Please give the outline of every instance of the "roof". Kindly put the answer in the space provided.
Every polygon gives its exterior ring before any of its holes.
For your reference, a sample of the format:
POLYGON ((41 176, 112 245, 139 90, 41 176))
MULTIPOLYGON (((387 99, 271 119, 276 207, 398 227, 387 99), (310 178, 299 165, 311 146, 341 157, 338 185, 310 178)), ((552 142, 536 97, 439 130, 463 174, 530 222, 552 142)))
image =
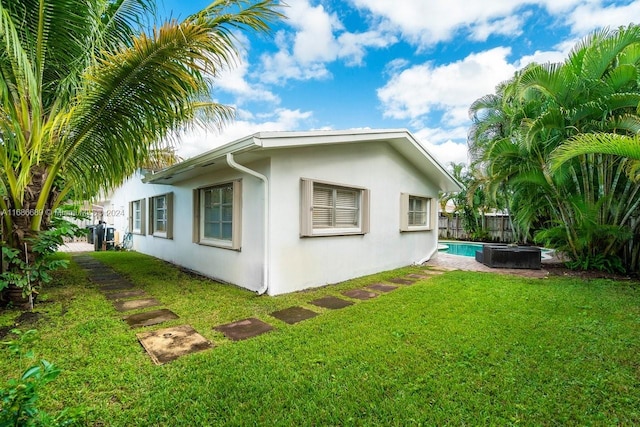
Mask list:
POLYGON ((157 172, 145 176, 142 182, 160 184, 174 184, 204 173, 203 167, 208 171, 227 167, 226 155, 231 153, 238 162, 245 163, 268 157, 270 149, 282 149, 297 147, 336 145, 378 141, 387 143, 404 157, 425 175, 436 183, 442 191, 461 191, 460 185, 453 177, 415 138, 408 130, 404 129, 374 130, 333 130, 290 132, 259 132, 229 143, 157 172))

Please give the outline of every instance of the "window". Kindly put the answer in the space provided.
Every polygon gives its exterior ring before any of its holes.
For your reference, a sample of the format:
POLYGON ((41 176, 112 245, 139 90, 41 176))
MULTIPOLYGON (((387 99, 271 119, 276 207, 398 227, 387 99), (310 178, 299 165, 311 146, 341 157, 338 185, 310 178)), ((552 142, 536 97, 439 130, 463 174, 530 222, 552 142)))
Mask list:
POLYGON ((401 218, 400 231, 416 231, 431 230, 431 220, 433 199, 428 197, 412 195, 405 193, 401 193, 401 218))
POLYGON ((216 246, 239 250, 241 246, 241 205, 242 197, 241 180, 194 190, 194 211, 196 218, 194 222, 194 241, 201 244, 216 246))
POLYGON ((350 186, 346 186, 305 179, 301 180, 301 236, 315 236, 353 234, 364 234, 369 232, 369 190, 350 186))
POLYGON ((157 237, 172 238, 173 212, 173 192, 153 197, 150 200, 149 233, 157 237))
POLYGON ((129 229, 132 233, 144 235, 146 226, 145 221, 145 211, 146 199, 139 199, 129 203, 129 229))

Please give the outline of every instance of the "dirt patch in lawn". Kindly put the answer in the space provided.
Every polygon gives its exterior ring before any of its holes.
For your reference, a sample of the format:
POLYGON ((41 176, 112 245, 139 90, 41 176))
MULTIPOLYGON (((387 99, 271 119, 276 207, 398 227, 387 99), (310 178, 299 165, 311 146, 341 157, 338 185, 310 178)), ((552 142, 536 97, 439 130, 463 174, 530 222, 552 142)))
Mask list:
POLYGON ((631 274, 610 273, 596 270, 571 270, 562 263, 544 263, 543 268, 549 272, 549 276, 556 277, 573 277, 587 280, 592 279, 608 279, 620 281, 639 281, 640 279, 637 273, 631 274))
POLYGON ((13 325, 5 326, 0 327, 0 339, 2 339, 8 335, 12 330, 18 328, 24 330, 28 329, 34 326, 40 319, 44 317, 42 313, 36 312, 26 311, 23 312, 15 318, 13 325))

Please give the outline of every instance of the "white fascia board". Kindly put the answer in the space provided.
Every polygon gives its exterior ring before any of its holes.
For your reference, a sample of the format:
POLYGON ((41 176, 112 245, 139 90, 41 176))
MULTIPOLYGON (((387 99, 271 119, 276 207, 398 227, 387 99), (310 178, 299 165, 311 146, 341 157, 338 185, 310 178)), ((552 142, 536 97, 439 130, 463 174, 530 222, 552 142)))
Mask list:
POLYGON ((461 191, 461 186, 452 176, 407 129, 354 129, 352 130, 326 130, 293 132, 289 131, 282 131, 260 132, 229 143, 153 174, 144 176, 143 183, 171 184, 187 178, 192 174, 186 173, 196 168, 220 162, 225 163, 224 159, 228 153, 234 154, 261 149, 273 149, 340 144, 358 143, 374 141, 384 141, 388 143, 411 161, 420 170, 436 182, 442 191, 461 191))
POLYGON ((368 141, 385 140, 397 138, 405 136, 409 132, 405 129, 356 129, 352 130, 325 130, 293 132, 260 132, 254 136, 261 141, 261 146, 265 148, 280 148, 310 146, 366 142, 368 141))
POLYGON ((407 137, 412 144, 438 171, 441 178, 438 183, 442 191, 451 192, 458 192, 462 190, 462 186, 443 166, 429 151, 429 150, 418 141, 415 138, 410 132, 407 132, 407 137))
MULTIPOLYGON (((186 160, 178 164, 174 165, 152 174, 145 175, 143 179, 143 183, 152 183, 165 184, 169 180, 176 176, 201 166, 205 166, 214 162, 225 162, 226 155, 229 153, 239 153, 259 147, 259 141, 256 137, 257 133, 229 143, 186 160)), ((176 180, 171 182, 177 182, 176 180)))

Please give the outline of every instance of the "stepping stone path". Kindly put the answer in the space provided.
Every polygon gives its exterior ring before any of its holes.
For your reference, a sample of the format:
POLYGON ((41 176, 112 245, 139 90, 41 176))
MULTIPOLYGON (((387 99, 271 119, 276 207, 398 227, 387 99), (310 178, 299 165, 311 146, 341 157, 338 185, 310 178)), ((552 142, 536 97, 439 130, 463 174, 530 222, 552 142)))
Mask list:
POLYGON ((121 301, 115 301, 114 304, 116 310, 123 312, 137 309, 150 307, 162 305, 157 299, 151 298, 146 299, 129 300, 121 301))
POLYGON ((342 294, 348 297, 361 300, 366 300, 374 298, 378 296, 378 294, 374 292, 364 289, 351 289, 353 290, 349 290, 342 292, 342 294))
MULTIPOLYGON (((159 306, 161 302, 153 298, 142 298, 148 296, 142 289, 135 289, 134 284, 127 280, 119 274, 102 263, 87 255, 74 256, 74 261, 88 273, 89 280, 97 285, 99 290, 107 299, 112 301, 116 310, 121 312, 159 306)), ((181 326, 164 330, 137 334, 138 339, 155 364, 163 364, 180 356, 212 347, 212 344, 199 334, 189 325, 181 326)), ((180 317, 167 308, 124 316, 123 320, 132 328, 155 325, 180 317)))
POLYGON ((174 360, 183 355, 205 350, 213 348, 213 344, 201 335, 189 325, 183 325, 176 327, 141 333, 136 334, 137 338, 150 356, 155 364, 160 365, 170 361, 174 360))
POLYGON ((244 340, 270 331, 274 329, 271 325, 256 318, 250 318, 218 326, 214 328, 214 329, 223 333, 228 338, 234 341, 244 340))
MULTIPOLYGON (((159 300, 149 297, 142 289, 135 289, 135 285, 101 262, 88 255, 78 255, 73 257, 74 261, 88 273, 89 280, 96 285, 108 300, 112 301, 116 310, 121 312, 163 305, 159 300)), ((135 335, 155 364, 160 365, 174 360, 183 355, 214 348, 213 344, 189 325, 183 325, 147 332, 140 332, 135 335)), ((383 283, 375 283, 360 289, 354 289, 341 292, 344 296, 362 301, 376 298, 382 293, 388 293, 398 288, 397 284, 410 285, 420 280, 425 280, 445 272, 437 269, 428 269, 419 274, 414 273, 385 280, 395 284, 383 283)), ((214 330, 221 332, 231 341, 239 341, 263 334, 274 329, 272 325, 256 318, 249 318, 214 327, 214 330)), ((155 325, 180 317, 169 309, 164 308, 129 315, 122 318, 132 328, 137 328, 155 325)), ((295 306, 270 313, 270 316, 289 324, 294 324, 317 316, 321 313, 295 306)), ((313 305, 329 309, 339 309, 351 306, 355 302, 332 296, 326 296, 308 302, 313 305)))
POLYGON ((301 307, 294 306, 289 308, 270 313, 270 315, 289 324, 294 324, 307 319, 312 318, 319 314, 315 312, 301 307))
POLYGON ((330 309, 340 309, 354 304, 353 302, 349 301, 333 296, 327 296, 311 301, 309 303, 317 306, 330 309))
POLYGON ((167 309, 161 309, 157 310, 126 316, 122 319, 132 328, 136 328, 146 326, 150 326, 162 323, 166 321, 176 319, 180 317, 171 311, 167 309))
POLYGON ((409 278, 392 278, 387 280, 393 283, 405 285, 410 285, 416 282, 414 281, 416 280, 409 278))
POLYGON ((148 295, 142 290, 128 290, 120 292, 114 292, 105 294, 105 297, 110 300, 124 300, 130 298, 142 297, 146 297, 148 295))
POLYGON ((367 286, 368 289, 372 289, 372 290, 381 292, 385 293, 390 292, 398 288, 397 287, 397 286, 381 283, 377 283, 367 286))

